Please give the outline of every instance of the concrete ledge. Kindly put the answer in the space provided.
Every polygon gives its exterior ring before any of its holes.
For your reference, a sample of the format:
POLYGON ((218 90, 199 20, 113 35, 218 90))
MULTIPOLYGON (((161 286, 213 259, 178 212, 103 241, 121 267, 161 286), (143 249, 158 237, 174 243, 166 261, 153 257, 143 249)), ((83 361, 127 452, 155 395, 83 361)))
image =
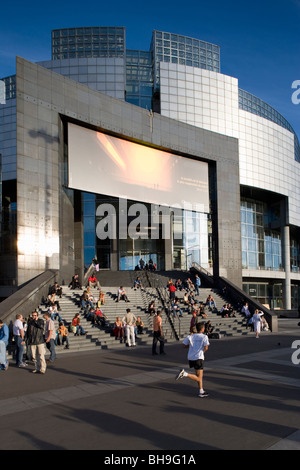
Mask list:
POLYGON ((0 303, 0 318, 8 325, 15 320, 16 314, 21 313, 25 317, 29 316, 35 308, 36 308, 40 305, 42 298, 48 296, 49 286, 54 284, 58 276, 58 271, 48 270, 35 278, 22 287, 16 292, 0 303))

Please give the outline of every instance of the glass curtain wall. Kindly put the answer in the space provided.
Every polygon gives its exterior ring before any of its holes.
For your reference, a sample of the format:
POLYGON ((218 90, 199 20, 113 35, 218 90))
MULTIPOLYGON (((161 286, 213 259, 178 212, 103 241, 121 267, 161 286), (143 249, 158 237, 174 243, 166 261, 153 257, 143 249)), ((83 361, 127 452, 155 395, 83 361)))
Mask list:
POLYGON ((243 269, 257 270, 260 269, 265 270, 278 271, 283 269, 282 264, 281 235, 280 230, 276 230, 269 228, 273 223, 280 220, 280 214, 268 208, 266 204, 258 201, 242 199, 241 204, 241 221, 242 243, 242 265, 243 269))
POLYGON ((181 215, 174 216, 173 225, 173 264, 175 269, 189 269, 194 261, 195 262, 202 267, 207 269, 212 266, 212 250, 211 246, 212 242, 212 230, 210 218, 208 214, 183 210, 181 215))
POLYGON ((291 241, 291 271, 294 272, 300 272, 300 244, 298 240, 292 238, 291 241))
POLYGON ((239 108, 257 115, 276 123, 294 134, 295 160, 300 162, 300 145, 299 140, 294 130, 288 121, 276 110, 268 104, 263 101, 259 98, 244 90, 239 89, 239 108))
POLYGON ((220 72, 220 47, 216 45, 200 40, 171 33, 159 31, 154 31, 152 36, 151 51, 153 52, 154 62, 154 82, 155 90, 159 89, 160 78, 159 63, 162 62, 166 62, 185 65, 200 68, 217 72, 220 72))
POLYGON ((17 285, 17 265, 16 261, 17 257, 17 205, 16 180, 2 181, 2 196, 1 200, 2 206, 0 214, 1 214, 1 219, 0 224, 1 228, 0 235, 0 285, 17 285))
POLYGON ((83 207, 83 226, 84 248, 84 264, 85 268, 88 268, 96 254, 96 236, 95 213, 95 195, 90 193, 82 193, 83 207))
POLYGON ((126 50, 126 101, 137 106, 139 106, 145 109, 152 109, 153 78, 152 59, 152 54, 148 52, 133 50, 126 50))
POLYGON ((245 292, 263 305, 265 305, 272 309, 279 309, 283 308, 283 287, 282 283, 278 282, 271 283, 255 282, 251 282, 247 283, 243 283, 243 289, 245 292))
POLYGON ((152 221, 151 204, 144 204, 148 215, 142 226, 138 221, 138 215, 129 216, 130 208, 136 201, 126 201, 126 206, 116 198, 86 193, 82 193, 83 202, 84 252, 84 263, 87 268, 96 256, 101 269, 111 269, 112 259, 111 261, 112 252, 118 252, 118 270, 135 270, 141 258, 146 264, 151 260, 156 265, 158 270, 165 270, 165 252, 171 253, 173 257, 173 265, 175 269, 188 269, 194 261, 206 269, 212 265, 212 255, 211 242, 212 234, 211 221, 208 214, 182 210, 170 211, 170 238, 164 239, 164 229, 161 218, 158 224, 158 233, 155 237, 151 237, 153 227, 151 227, 152 221), (107 215, 96 215, 97 208, 102 204, 108 204, 113 207, 116 218, 116 235, 115 239, 106 238, 102 240, 97 235, 97 227, 107 215), (129 226, 134 227, 142 235, 138 238, 119 236, 120 232, 127 234, 129 226), (119 215, 125 206, 128 212, 123 219, 124 214, 119 215), (126 220, 126 227, 120 226, 126 220))
POLYGON ((291 293, 292 309, 298 310, 300 306, 300 285, 295 283, 291 285, 291 293))
POLYGON ((107 57, 124 57, 125 53, 125 28, 121 27, 85 27, 83 28, 71 28, 55 30, 52 31, 52 60, 75 58, 107 57))

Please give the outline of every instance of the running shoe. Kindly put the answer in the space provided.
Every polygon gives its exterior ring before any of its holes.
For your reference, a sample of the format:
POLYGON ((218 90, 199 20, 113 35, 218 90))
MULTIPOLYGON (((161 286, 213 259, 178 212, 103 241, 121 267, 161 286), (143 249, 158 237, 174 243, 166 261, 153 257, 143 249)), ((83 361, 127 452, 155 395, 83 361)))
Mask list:
POLYGON ((184 371, 185 373, 184 369, 181 369, 179 373, 177 375, 175 379, 177 380, 184 377, 184 371))

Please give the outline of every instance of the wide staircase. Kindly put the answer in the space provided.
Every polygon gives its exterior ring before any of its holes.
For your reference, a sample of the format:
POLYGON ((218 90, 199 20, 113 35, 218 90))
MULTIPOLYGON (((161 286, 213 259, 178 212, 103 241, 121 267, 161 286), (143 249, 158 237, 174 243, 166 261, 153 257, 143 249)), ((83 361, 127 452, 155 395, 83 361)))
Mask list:
MULTIPOLYGON (((66 326, 70 325, 76 313, 80 314, 81 324, 85 331, 86 335, 76 336, 71 332, 69 334, 70 348, 66 349, 62 346, 56 346, 56 354, 66 354, 70 352, 77 352, 103 350, 125 349, 126 343, 120 341, 113 335, 112 330, 117 317, 123 318, 126 312, 129 307, 136 317, 140 316, 144 324, 143 334, 136 334, 136 346, 148 346, 150 350, 153 339, 153 318, 148 312, 148 306, 153 299, 157 310, 161 308, 164 334, 166 343, 176 343, 189 334, 192 315, 190 309, 183 302, 184 291, 176 291, 176 296, 179 300, 183 316, 174 318, 169 300, 169 293, 166 287, 169 279, 175 281, 179 279, 183 280, 189 277, 194 280, 190 273, 181 271, 152 272, 140 271, 124 271, 120 272, 100 271, 96 275, 101 285, 101 289, 105 295, 105 302, 101 308, 106 317, 106 326, 93 325, 86 318, 80 303, 80 298, 86 286, 72 291, 71 287, 63 286, 62 297, 58 299, 60 306, 60 315, 66 326), (117 292, 121 284, 125 288, 130 304, 123 301, 116 302, 117 292), (134 281, 138 276, 142 280, 143 289, 133 289, 134 281)), ((216 303, 216 309, 210 311, 206 305, 205 310, 207 317, 204 321, 210 320, 214 329, 214 333, 218 333, 222 337, 247 335, 250 331, 247 327, 243 316, 235 309, 235 318, 223 318, 219 313, 223 304, 227 302, 220 291, 206 287, 200 287, 200 295, 196 299, 205 303, 208 295, 212 294, 216 303)), ((48 308, 42 302, 38 307, 41 315, 48 308)), ((97 300, 99 296, 98 288, 91 288, 92 293, 97 300)), ((55 326, 58 327, 58 319, 55 319, 55 326)))
MULTIPOLYGON (((161 309, 162 313, 163 329, 166 342, 172 342, 176 341, 176 336, 165 312, 160 297, 155 288, 147 287, 140 289, 134 289, 133 284, 135 277, 130 272, 126 272, 121 276, 117 273, 107 273, 105 280, 105 285, 103 285, 102 276, 98 276, 101 281, 101 289, 105 296, 105 304, 101 305, 101 309, 106 317, 106 325, 102 327, 87 320, 84 311, 81 307, 80 298, 85 289, 77 289, 73 290, 69 287, 63 285, 63 292, 62 297, 58 299, 60 308, 59 312, 62 319, 66 326, 70 325, 76 313, 80 313, 80 321, 86 335, 75 336, 72 332, 69 333, 70 349, 66 349, 62 346, 56 346, 56 353, 62 353, 88 351, 100 349, 118 349, 126 347, 126 343, 120 341, 113 335, 112 330, 117 317, 121 319, 125 316, 127 307, 137 317, 139 316, 144 323, 143 334, 136 334, 136 345, 147 345, 151 347, 153 339, 153 318, 148 312, 148 306, 153 299, 157 309, 161 309), (120 285, 124 286, 129 300, 129 304, 122 300, 116 303, 117 295, 117 291, 120 285), (111 285, 106 285, 109 280, 111 285)), ((90 289, 96 301, 99 297, 99 290, 94 287, 90 289)), ((39 307, 40 314, 48 308, 42 303, 39 307)), ((58 327, 59 321, 55 318, 55 326, 58 327)))
MULTIPOLYGON (((218 333, 220 337, 239 336, 248 334, 250 330, 247 326, 243 315, 242 315, 235 309, 233 309, 234 317, 222 317, 220 310, 226 301, 219 292, 214 289, 204 288, 200 288, 199 296, 195 296, 196 300, 205 304, 209 295, 212 295, 217 307, 210 310, 208 306, 205 307, 205 313, 208 317, 202 320, 206 322, 210 320, 213 327, 213 333, 218 333)), ((189 331, 191 319, 190 308, 184 304, 183 298, 184 292, 177 292, 177 298, 180 299, 180 307, 184 314, 181 318, 177 316, 175 318, 171 315, 175 330, 178 331, 178 336, 181 338, 186 336, 189 331)))
MULTIPOLYGON (((251 330, 247 326, 244 316, 232 304, 234 317, 223 318, 220 312, 223 305, 229 302, 220 290, 214 289, 207 287, 201 287, 199 290, 199 296, 195 296, 196 301, 205 304, 209 295, 212 295, 217 307, 211 310, 205 305, 205 311, 207 318, 202 320, 206 322, 210 320, 214 328, 213 333, 218 333, 220 337, 225 337, 240 336, 249 334, 251 330)), ((183 313, 183 317, 176 316, 176 319, 173 315, 170 303, 168 305, 170 312, 170 321, 176 333, 178 339, 182 339, 189 334, 191 318, 191 308, 185 305, 183 299, 185 290, 177 290, 175 294, 179 301, 179 305, 183 313)), ((194 282, 194 276, 187 272, 179 271, 168 271, 161 273, 151 273, 149 277, 156 286, 160 286, 166 290, 166 298, 168 295, 166 288, 167 284, 170 278, 174 283, 177 279, 183 280, 189 278, 194 282)))
MULTIPOLYGON (((188 272, 176 271, 171 271, 150 273, 145 271, 122 271, 118 272, 102 271, 95 274, 101 285, 101 289, 105 294, 105 304, 100 307, 107 318, 105 327, 93 326, 91 322, 86 319, 80 305, 80 297, 84 289, 74 289, 64 286, 62 298, 59 300, 61 309, 60 313, 62 318, 67 325, 71 323, 76 313, 80 313, 81 324, 87 334, 83 336, 75 336, 70 332, 70 350, 65 350, 62 346, 57 346, 57 352, 78 351, 86 351, 98 349, 117 349, 127 347, 112 335, 113 326, 117 317, 123 318, 128 307, 136 317, 140 316, 144 324, 143 335, 136 335, 136 345, 151 345, 153 338, 153 319, 148 312, 148 306, 154 299, 156 308, 162 310, 163 328, 166 342, 176 342, 190 333, 191 310, 183 301, 184 291, 175 291, 183 316, 174 316, 169 301, 169 294, 166 287, 169 279, 182 281, 189 276, 193 282, 194 278, 188 272), (117 290, 121 285, 125 288, 130 304, 123 301, 116 302, 117 290), (133 289, 134 280, 140 276, 143 289, 133 289)), ((202 286, 196 300, 205 304, 209 293, 213 296, 217 308, 210 310, 206 305, 205 310, 207 317, 204 321, 210 320, 214 328, 213 333, 218 333, 220 337, 240 336, 249 334, 250 330, 246 325, 244 317, 238 310, 234 309, 235 317, 223 318, 219 311, 227 300, 220 291, 202 286)), ((99 296, 99 289, 91 288, 96 300, 99 296)), ((46 309, 41 304, 40 309, 46 309)))

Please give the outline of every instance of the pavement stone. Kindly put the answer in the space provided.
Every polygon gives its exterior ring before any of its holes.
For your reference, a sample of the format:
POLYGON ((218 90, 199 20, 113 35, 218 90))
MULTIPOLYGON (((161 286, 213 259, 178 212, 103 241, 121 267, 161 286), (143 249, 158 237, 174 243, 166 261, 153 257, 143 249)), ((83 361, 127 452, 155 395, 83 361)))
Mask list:
POLYGON ((200 450, 281 450, 300 449, 300 365, 292 363, 292 343, 300 338, 300 329, 295 322, 284 322, 278 334, 264 333, 257 341, 253 335, 240 338, 224 338, 220 340, 212 340, 205 359, 204 386, 209 393, 209 398, 198 399, 196 384, 188 379, 174 380, 180 367, 188 368, 187 353, 180 343, 166 347, 166 356, 152 356, 150 346, 111 351, 100 351, 59 355, 54 365, 49 366, 45 375, 32 374, 33 365, 29 364, 26 369, 17 369, 12 362, 7 371, 0 371, 0 450, 101 450, 102 459, 116 459, 120 452, 139 456, 141 465, 140 451, 148 453, 193 453, 198 459, 200 450))

